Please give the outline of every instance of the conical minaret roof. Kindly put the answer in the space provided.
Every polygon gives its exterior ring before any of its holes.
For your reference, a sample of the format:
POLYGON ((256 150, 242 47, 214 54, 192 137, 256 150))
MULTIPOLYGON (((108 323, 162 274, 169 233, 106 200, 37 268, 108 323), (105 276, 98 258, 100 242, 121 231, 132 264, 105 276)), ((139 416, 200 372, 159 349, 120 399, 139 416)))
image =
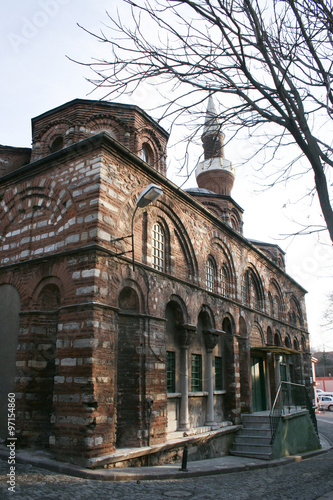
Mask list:
POLYGON ((208 101, 207 109, 206 112, 205 123, 203 129, 202 137, 206 135, 216 135, 220 133, 221 133, 221 126, 218 120, 215 104, 214 100, 211 94, 210 95, 208 101))
POLYGON ((234 181, 234 171, 231 161, 224 158, 224 135, 221 129, 220 119, 215 107, 213 96, 209 95, 202 136, 201 135, 204 153, 204 159, 198 162, 196 169, 196 178, 198 187, 187 191, 207 207, 215 216, 220 217, 222 221, 230 226, 236 231, 242 234, 243 223, 242 219, 243 209, 231 198, 231 193, 234 181))
POLYGON ((197 165, 196 174, 197 181, 199 188, 208 189, 216 193, 230 196, 234 180, 234 176, 231 161, 224 159, 224 137, 216 110, 213 96, 210 94, 208 102, 202 136, 201 137, 203 145, 204 155, 204 160, 197 165))

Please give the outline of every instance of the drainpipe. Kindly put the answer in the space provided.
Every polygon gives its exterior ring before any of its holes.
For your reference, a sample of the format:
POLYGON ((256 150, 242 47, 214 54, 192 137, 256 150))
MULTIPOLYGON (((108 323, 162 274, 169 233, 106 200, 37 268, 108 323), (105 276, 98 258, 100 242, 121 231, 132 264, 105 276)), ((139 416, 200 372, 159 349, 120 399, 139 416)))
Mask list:
POLYGON ((146 401, 147 403, 147 412, 148 428, 148 432, 147 445, 149 448, 150 444, 150 439, 151 423, 152 409, 153 403, 153 399, 149 397, 146 401))

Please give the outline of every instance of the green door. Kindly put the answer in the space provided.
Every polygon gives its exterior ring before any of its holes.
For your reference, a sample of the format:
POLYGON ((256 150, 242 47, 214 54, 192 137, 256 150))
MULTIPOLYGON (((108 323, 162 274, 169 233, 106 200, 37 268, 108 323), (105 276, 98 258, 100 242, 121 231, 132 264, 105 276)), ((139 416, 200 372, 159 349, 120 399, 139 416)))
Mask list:
POLYGON ((265 383, 264 366, 264 362, 263 358, 259 357, 251 357, 251 371, 252 393, 252 398, 253 412, 263 411, 266 410, 266 392, 265 383))

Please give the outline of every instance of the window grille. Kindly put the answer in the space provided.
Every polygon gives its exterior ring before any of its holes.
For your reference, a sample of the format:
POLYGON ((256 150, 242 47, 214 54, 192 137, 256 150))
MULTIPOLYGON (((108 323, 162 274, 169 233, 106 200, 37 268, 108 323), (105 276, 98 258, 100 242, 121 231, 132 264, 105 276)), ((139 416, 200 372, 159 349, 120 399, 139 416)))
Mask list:
POLYGON ((222 366, 222 357, 217 357, 216 355, 215 360, 215 390, 221 390, 223 389, 223 385, 222 366))
POLYGON ((164 271, 164 263, 165 251, 164 244, 165 246, 164 240, 165 240, 164 236, 164 232, 160 224, 156 223, 153 225, 152 236, 152 264, 153 268, 160 271, 164 271))
POLYGON ((141 153, 141 159, 147 163, 149 164, 149 156, 147 148, 144 146, 142 146, 141 153))
POLYGON ((191 391, 194 392, 198 392, 202 391, 202 356, 199 354, 192 354, 191 357, 191 391))
POLYGON ((243 302, 244 304, 249 306, 250 304, 250 278, 249 273, 247 270, 243 277, 242 284, 242 296, 243 302))
POLYGON ((167 351, 166 356, 166 360, 167 382, 167 392, 170 393, 175 393, 176 391, 176 387, 175 366, 175 352, 169 351, 167 351))
POLYGON ((219 293, 224 296, 227 296, 228 290, 228 275, 226 270, 223 266, 220 270, 219 289, 219 293))
POLYGON ((208 259, 206 263, 206 289, 211 292, 215 291, 214 290, 214 267, 213 263, 211 259, 208 259))

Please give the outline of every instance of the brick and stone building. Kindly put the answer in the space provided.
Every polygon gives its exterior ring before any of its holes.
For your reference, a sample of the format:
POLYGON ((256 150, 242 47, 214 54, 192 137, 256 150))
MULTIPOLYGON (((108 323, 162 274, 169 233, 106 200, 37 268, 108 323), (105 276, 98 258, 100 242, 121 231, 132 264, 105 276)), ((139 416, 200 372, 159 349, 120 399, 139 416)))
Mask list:
POLYGON ((225 421, 239 422, 241 413, 270 409, 281 379, 306 385, 311 396, 311 362, 303 288, 286 274, 283 251, 277 246, 246 239, 242 233, 242 209, 231 197, 234 174, 231 162, 224 158, 224 138, 210 97, 203 134, 204 160, 197 165, 197 188, 181 190, 166 178, 166 150, 168 134, 142 110, 132 105, 76 99, 32 119, 32 149, 0 146, 0 302, 1 438, 7 435, 6 404, 8 393, 16 394, 16 433, 20 445, 51 447, 57 456, 79 463, 113 453, 119 448, 137 447, 166 442, 171 432, 202 428, 218 429, 225 421), (136 205, 140 195, 150 184, 158 185, 164 193, 146 207, 136 205))

